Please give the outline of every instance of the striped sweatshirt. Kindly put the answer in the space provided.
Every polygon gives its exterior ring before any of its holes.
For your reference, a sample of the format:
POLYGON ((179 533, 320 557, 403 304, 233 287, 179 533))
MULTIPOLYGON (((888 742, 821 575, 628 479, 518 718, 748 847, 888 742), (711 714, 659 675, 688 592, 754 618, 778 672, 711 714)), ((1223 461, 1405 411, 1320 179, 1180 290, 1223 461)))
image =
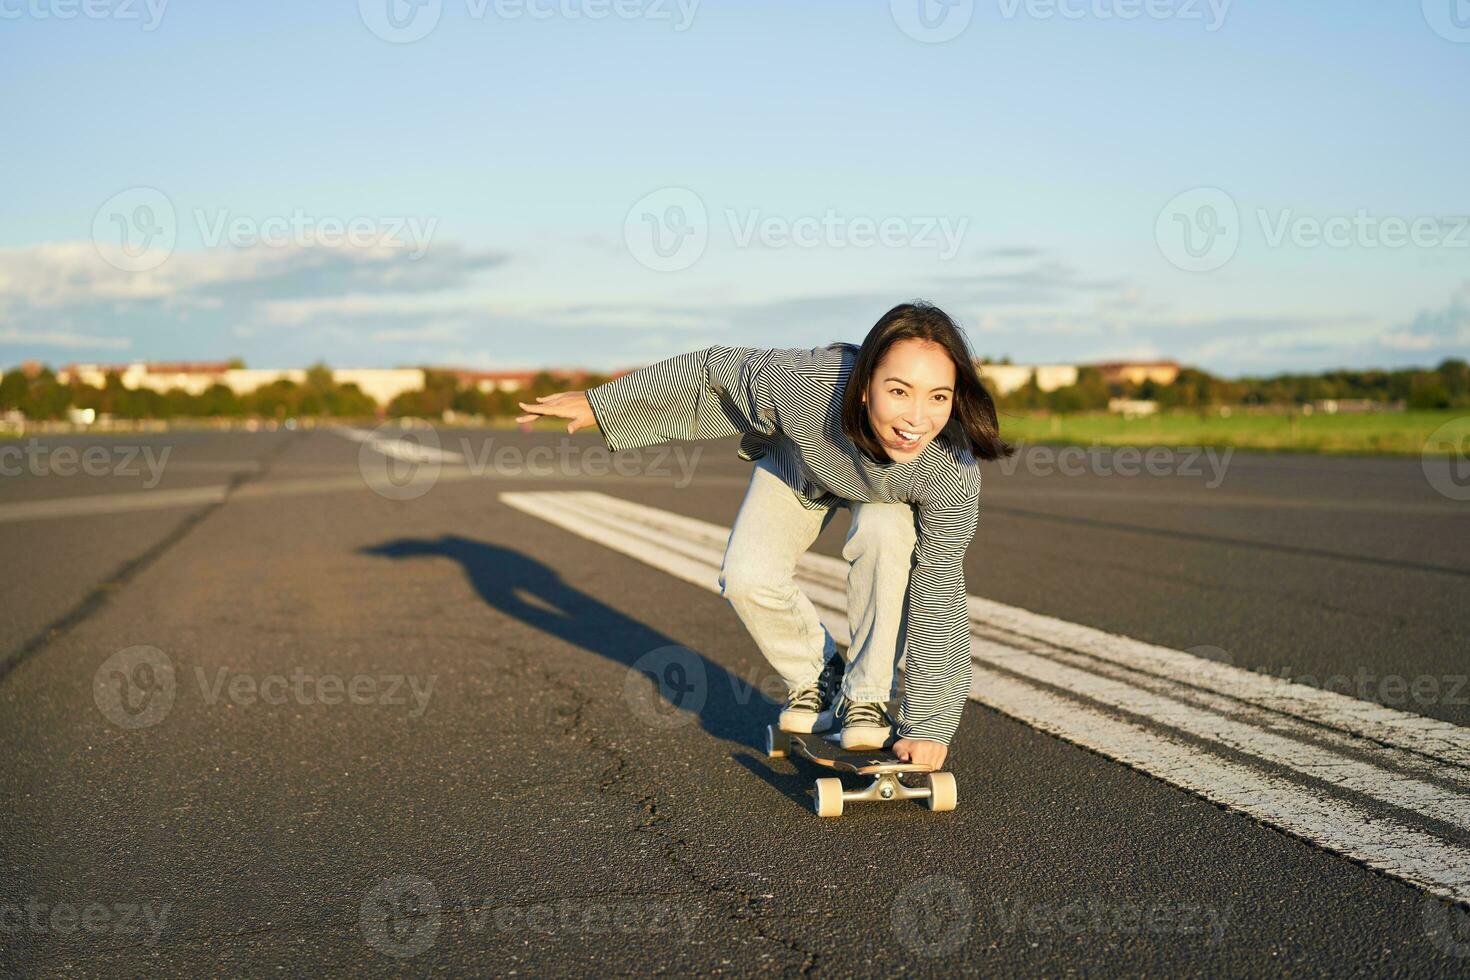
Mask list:
POLYGON ((842 396, 859 348, 856 344, 840 343, 813 349, 766 349, 713 346, 649 365, 585 392, 610 452, 681 440, 705 440, 740 435, 739 458, 749 461, 765 457, 808 510, 825 509, 842 500, 860 502, 907 502, 917 507, 917 541, 910 576, 903 695, 896 720, 899 736, 951 742, 968 696, 971 673, 970 635, 963 558, 978 524, 979 467, 967 445, 951 443, 947 431, 934 438, 919 457, 907 462, 874 462, 841 432, 842 396))

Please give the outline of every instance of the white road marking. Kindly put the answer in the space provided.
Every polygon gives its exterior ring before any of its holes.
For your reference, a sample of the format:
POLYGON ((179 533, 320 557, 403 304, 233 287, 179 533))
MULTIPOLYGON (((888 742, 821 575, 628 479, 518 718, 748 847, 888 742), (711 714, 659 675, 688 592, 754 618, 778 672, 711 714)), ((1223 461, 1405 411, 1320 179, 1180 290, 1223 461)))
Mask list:
POLYGON ((410 462, 465 463, 464 456, 459 453, 425 445, 413 440, 390 438, 373 431, 342 427, 331 430, 345 437, 365 444, 370 448, 386 456, 410 462))
POLYGON ((120 493, 81 495, 36 501, 24 501, 0 505, 0 522, 91 516, 101 514, 134 512, 141 510, 210 504, 224 500, 228 492, 228 486, 214 485, 187 489, 153 490, 137 490, 120 493))
MULTIPOLYGON (((1022 722, 1135 768, 1445 898, 1470 904, 1470 852, 1461 829, 1470 827, 1470 731, 1464 728, 969 595, 974 663, 972 698, 1022 722), (1372 800, 1394 809, 1371 808, 1372 800)), ((714 592, 730 529, 595 492, 504 492, 498 496, 507 504, 714 592)), ((796 579, 836 638, 848 637, 845 613, 847 562, 809 552, 798 560, 796 579)))

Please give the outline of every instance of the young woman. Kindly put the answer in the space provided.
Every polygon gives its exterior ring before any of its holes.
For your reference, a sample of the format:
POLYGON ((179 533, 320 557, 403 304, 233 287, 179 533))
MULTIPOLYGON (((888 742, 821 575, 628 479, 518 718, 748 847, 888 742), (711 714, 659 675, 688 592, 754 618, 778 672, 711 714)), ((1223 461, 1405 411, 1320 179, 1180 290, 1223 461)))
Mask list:
POLYGON ((794 731, 824 731, 840 721, 844 748, 882 747, 892 734, 887 709, 897 655, 903 653, 904 682, 892 750, 901 758, 941 769, 968 696, 971 668, 963 557, 978 524, 979 461, 1011 456, 1015 449, 1000 438, 996 412, 961 331, 943 311, 925 302, 896 305, 877 322, 860 346, 840 342, 813 349, 768 349, 716 346, 663 360, 586 391, 540 396, 517 422, 547 416, 569 419, 568 432, 596 425, 612 452, 666 442, 741 436, 739 457, 756 463, 724 555, 720 587, 768 661, 789 687, 779 726, 794 731), (848 613, 851 640, 845 662, 812 605, 794 582, 795 565, 839 507, 852 511, 852 527, 842 553, 849 562, 848 613))

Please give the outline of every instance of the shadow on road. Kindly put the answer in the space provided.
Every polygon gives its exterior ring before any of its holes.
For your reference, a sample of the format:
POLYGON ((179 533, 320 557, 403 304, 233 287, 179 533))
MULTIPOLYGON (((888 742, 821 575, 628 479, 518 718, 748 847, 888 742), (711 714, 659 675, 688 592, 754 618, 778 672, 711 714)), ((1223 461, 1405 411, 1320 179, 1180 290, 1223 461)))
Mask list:
POLYGON ((697 720, 707 734, 764 752, 763 725, 775 717, 775 701, 765 693, 780 680, 772 673, 757 686, 703 655, 565 583, 552 569, 520 552, 455 535, 445 535, 435 539, 400 539, 363 549, 362 553, 400 560, 424 557, 445 557, 460 564, 481 598, 491 607, 636 672, 628 675, 622 689, 615 692, 642 723, 659 730, 676 731, 697 720))

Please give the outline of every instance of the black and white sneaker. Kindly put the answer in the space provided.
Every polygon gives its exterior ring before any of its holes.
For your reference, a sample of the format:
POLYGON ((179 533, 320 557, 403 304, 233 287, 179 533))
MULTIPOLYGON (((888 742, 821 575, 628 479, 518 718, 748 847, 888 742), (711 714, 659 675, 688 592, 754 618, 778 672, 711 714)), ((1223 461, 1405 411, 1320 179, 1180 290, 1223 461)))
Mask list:
POLYGON ((842 697, 838 712, 841 719, 841 746, 844 750, 857 751, 880 749, 885 745, 891 733, 891 722, 883 702, 855 702, 842 697))
POLYGON ((803 733, 823 732, 832 728, 835 722, 834 704, 838 697, 845 668, 845 662, 840 652, 828 659, 815 683, 791 692, 779 716, 778 727, 784 731, 803 733))

